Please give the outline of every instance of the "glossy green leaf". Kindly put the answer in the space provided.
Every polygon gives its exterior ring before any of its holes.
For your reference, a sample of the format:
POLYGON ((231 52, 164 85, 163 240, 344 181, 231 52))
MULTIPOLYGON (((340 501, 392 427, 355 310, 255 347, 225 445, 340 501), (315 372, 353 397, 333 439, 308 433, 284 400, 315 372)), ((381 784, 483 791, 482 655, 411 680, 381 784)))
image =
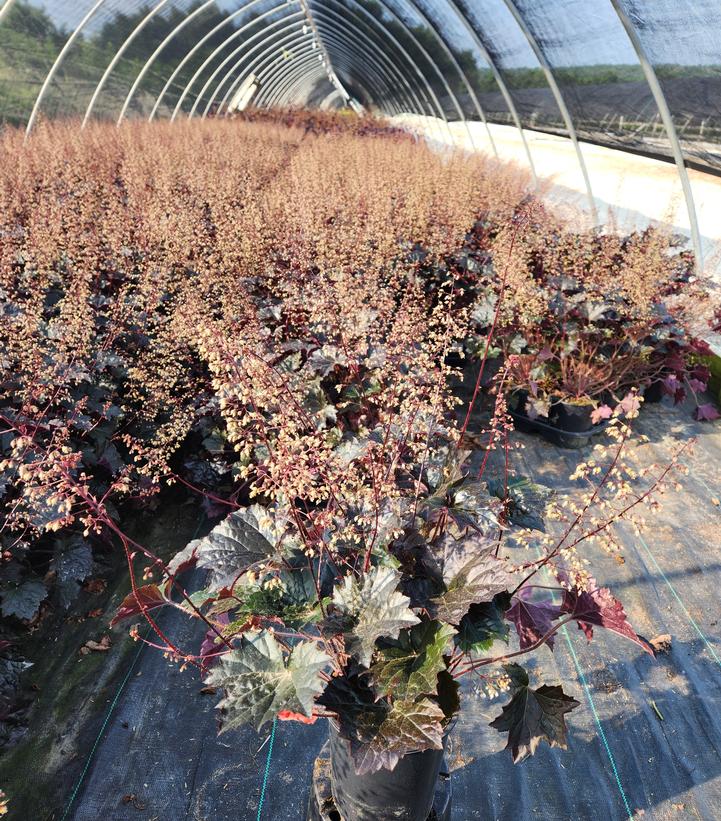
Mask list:
POLYGON ((325 683, 320 673, 330 662, 330 657, 313 642, 298 643, 287 656, 271 633, 263 631, 248 637, 244 637, 240 648, 222 656, 220 662, 207 679, 208 685, 222 687, 226 690, 226 697, 217 705, 225 711, 224 731, 247 723, 259 729, 283 710, 311 716, 315 698, 323 689, 325 683))
POLYGON ((379 693, 390 694, 396 699, 413 698, 420 695, 437 693, 437 674, 447 667, 443 657, 451 637, 456 633, 450 625, 435 621, 424 621, 409 629, 403 630, 396 641, 385 643, 379 654, 379 661, 371 667, 371 677, 379 693))

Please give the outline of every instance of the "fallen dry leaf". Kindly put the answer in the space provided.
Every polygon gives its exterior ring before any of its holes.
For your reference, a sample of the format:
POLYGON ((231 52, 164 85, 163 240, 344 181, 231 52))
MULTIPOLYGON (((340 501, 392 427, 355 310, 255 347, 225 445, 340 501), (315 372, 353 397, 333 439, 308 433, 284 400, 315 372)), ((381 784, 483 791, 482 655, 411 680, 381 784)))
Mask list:
POLYGON ((199 692, 203 695, 215 695, 217 691, 217 688, 212 686, 206 686, 201 688, 199 692))
POLYGON ((87 615, 88 618, 96 618, 102 616, 104 612, 102 608, 98 608, 96 609, 90 610, 87 615))
POLYGON ((123 804, 131 804, 136 809, 141 810, 145 809, 146 805, 139 800, 136 794, 131 793, 123 796, 122 801, 123 804))
POLYGON ((672 636, 669 634, 662 634, 650 640, 650 644, 656 652, 663 653, 667 653, 671 650, 672 644, 672 636))
POLYGON ((86 655, 92 651, 99 652, 109 651, 111 645, 111 641, 109 636, 105 635, 97 642, 93 640, 89 640, 80 648, 80 652, 82 655, 86 655))
POLYGON ((104 591, 107 587, 107 582, 102 579, 92 579, 85 583, 84 588, 85 591, 94 594, 100 593, 104 591))

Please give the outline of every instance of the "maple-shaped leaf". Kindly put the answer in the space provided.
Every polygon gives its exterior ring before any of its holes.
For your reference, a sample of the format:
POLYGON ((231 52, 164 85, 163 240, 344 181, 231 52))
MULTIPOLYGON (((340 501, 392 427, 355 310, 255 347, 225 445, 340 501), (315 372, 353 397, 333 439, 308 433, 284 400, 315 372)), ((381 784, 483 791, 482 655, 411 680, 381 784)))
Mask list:
POLYGON ((510 596, 506 593, 501 593, 496 595, 492 601, 471 605, 467 613, 460 622, 454 643, 464 652, 480 654, 489 650, 495 641, 500 640, 508 642, 509 628, 505 618, 505 613, 510 603, 510 596))
POLYGON ((378 692, 384 694, 391 694, 394 699, 413 698, 420 695, 437 693, 437 674, 447 667, 443 656, 450 639, 456 631, 450 626, 436 621, 425 621, 402 631, 395 642, 385 642, 379 653, 379 661, 370 668, 371 677, 378 692))
POLYGON ((198 566, 210 570, 209 589, 230 588, 237 579, 253 564, 267 559, 274 553, 274 544, 266 537, 272 533, 264 526, 262 516, 265 509, 257 504, 250 508, 234 511, 205 537, 190 543, 185 549, 187 552, 191 548, 198 566))
POLYGON ((641 401, 636 393, 630 392, 617 404, 613 414, 617 416, 621 414, 625 415, 628 418, 633 418, 638 415, 641 407, 641 401))
POLYGON ((612 594, 608 588, 599 588, 591 576, 585 590, 579 590, 578 586, 565 591, 561 607, 561 612, 572 616, 590 641, 593 636, 593 627, 598 626, 612 631, 633 641, 653 656, 654 652, 649 643, 635 632, 629 623, 623 605, 612 594))
POLYGON ((494 556, 496 541, 492 539, 484 539, 473 534, 457 541, 447 534, 441 542, 442 554, 439 559, 445 591, 431 600, 429 608, 433 617, 457 626, 468 612, 471 605, 491 601, 497 594, 507 590, 511 580, 505 563, 494 556))
POLYGON ((417 624, 420 620, 409 607, 410 600, 397 590, 401 577, 397 571, 390 567, 378 566, 372 568, 363 578, 362 585, 352 576, 344 577, 343 584, 334 589, 332 602, 336 617, 345 627, 346 650, 367 668, 370 664, 376 640, 382 637, 396 639, 402 629, 417 624))
POLYGON ((47 598, 48 592, 42 581, 38 580, 30 580, 17 585, 10 585, 0 593, 0 611, 4 617, 14 617, 28 621, 33 619, 37 614, 41 603, 47 598))
POLYGON ((501 499, 506 501, 508 521, 512 524, 531 529, 544 530, 544 517, 548 504, 556 492, 552 489, 534 482, 526 477, 518 475, 508 476, 507 481, 499 479, 490 481, 488 486, 491 493, 501 499))
POLYGON ((146 610, 150 610, 167 605, 169 603, 156 584, 148 584, 128 593, 123 600, 110 623, 111 628, 127 618, 136 616, 142 613, 146 610))
POLYGON ((595 425, 600 423, 604 420, 611 418, 613 414, 613 410, 610 406, 603 404, 594 409, 591 414, 591 422, 595 425))
POLYGON ((580 705, 577 700, 563 693, 561 686, 553 686, 543 685, 535 690, 530 687, 526 671, 517 664, 508 664, 504 668, 512 681, 512 697, 510 702, 503 707, 501 714, 489 724, 500 732, 508 732, 508 740, 506 748, 511 750, 513 762, 518 763, 528 756, 533 755, 543 739, 551 746, 567 749, 567 729, 564 715, 580 705))
POLYGON ((337 716, 340 736, 348 742, 357 773, 362 775, 385 768, 392 771, 402 756, 410 753, 431 749, 442 749, 444 713, 440 706, 429 698, 397 700, 392 705, 384 699, 378 699, 357 670, 343 676, 332 678, 325 691, 317 701, 337 716))
POLYGON ((442 514, 453 524, 459 533, 469 528, 481 534, 496 534, 499 526, 494 505, 489 495, 487 485, 482 482, 462 476, 443 484, 430 496, 420 500, 420 508, 427 508, 429 512, 427 518, 429 522, 435 522, 442 514))
POLYGON ((247 723, 259 729, 283 710, 311 717, 315 698, 323 689, 325 683, 320 674, 332 659, 313 642, 303 642, 295 645, 287 656, 269 631, 262 631, 250 637, 244 635, 240 648, 222 656, 220 662, 206 680, 208 685, 225 688, 227 696, 217 705, 225 711, 224 731, 247 723))
MULTIPOLYGON (((551 601, 534 601, 530 599, 531 591, 526 588, 519 591, 514 598, 513 605, 506 613, 506 618, 514 624, 519 638, 521 649, 525 649, 535 644, 552 629, 554 620, 558 618, 563 612, 559 606, 551 601)), ((553 650, 555 636, 550 636, 545 643, 553 650)))
POLYGON ((698 421, 712 421, 721 418, 721 415, 714 405, 710 403, 697 406, 694 412, 694 418, 698 421))

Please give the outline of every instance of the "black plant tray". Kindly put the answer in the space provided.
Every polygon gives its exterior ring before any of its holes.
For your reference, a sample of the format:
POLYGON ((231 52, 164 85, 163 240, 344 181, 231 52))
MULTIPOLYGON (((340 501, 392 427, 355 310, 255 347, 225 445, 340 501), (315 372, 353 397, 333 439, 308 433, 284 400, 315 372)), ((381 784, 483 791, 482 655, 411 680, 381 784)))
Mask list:
POLYGON ((603 432, 609 424, 608 419, 593 426, 587 430, 579 432, 566 430, 541 419, 531 419, 525 414, 509 409, 510 414, 514 421, 516 429, 527 433, 537 432, 547 440, 558 446, 569 449, 578 449, 589 444, 592 437, 603 432))
MULTIPOLYGON (((308 807, 307 821, 346 821, 337 810, 331 794, 329 746, 326 742, 314 764, 313 774, 308 807)), ((452 794, 450 777, 445 759, 436 786, 433 808, 426 821, 451 821, 451 798, 452 794)))

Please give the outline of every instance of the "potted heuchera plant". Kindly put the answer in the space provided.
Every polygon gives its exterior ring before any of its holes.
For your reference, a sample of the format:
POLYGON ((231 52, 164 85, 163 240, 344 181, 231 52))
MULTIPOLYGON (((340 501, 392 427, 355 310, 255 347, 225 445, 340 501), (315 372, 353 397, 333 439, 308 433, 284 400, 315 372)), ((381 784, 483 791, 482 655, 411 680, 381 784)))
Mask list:
MULTIPOLYGON (((487 482, 472 474, 465 451, 436 436, 434 447, 406 464, 395 480, 395 491, 374 507, 363 502, 327 517, 322 504, 300 516, 300 505, 277 501, 236 509, 204 538, 191 542, 168 566, 166 584, 137 588, 123 603, 118 619, 168 605, 205 620, 209 632, 199 655, 176 653, 180 660, 200 665, 208 684, 222 689, 223 729, 250 724, 258 730, 275 718, 311 723, 324 716, 329 720, 333 797, 345 821, 428 818, 446 740, 461 707, 458 682, 464 675, 504 664, 511 697, 491 726, 506 734, 514 762, 534 752, 540 742, 566 747, 566 715, 580 703, 557 685, 534 686, 517 658, 552 642, 558 628, 575 620, 590 639, 595 627, 605 627, 653 651, 632 629, 619 601, 588 577, 559 575, 555 599, 545 585, 540 599, 533 580, 584 537, 571 528, 536 561, 514 563, 507 539, 528 532, 513 523, 541 526, 538 516, 551 494, 518 478, 487 482), (207 584, 199 591, 178 599, 179 576, 192 565, 207 570, 207 584), (516 649, 504 648, 514 629, 516 649)), ((368 470, 376 436, 348 439, 337 446, 349 473, 368 470)))

